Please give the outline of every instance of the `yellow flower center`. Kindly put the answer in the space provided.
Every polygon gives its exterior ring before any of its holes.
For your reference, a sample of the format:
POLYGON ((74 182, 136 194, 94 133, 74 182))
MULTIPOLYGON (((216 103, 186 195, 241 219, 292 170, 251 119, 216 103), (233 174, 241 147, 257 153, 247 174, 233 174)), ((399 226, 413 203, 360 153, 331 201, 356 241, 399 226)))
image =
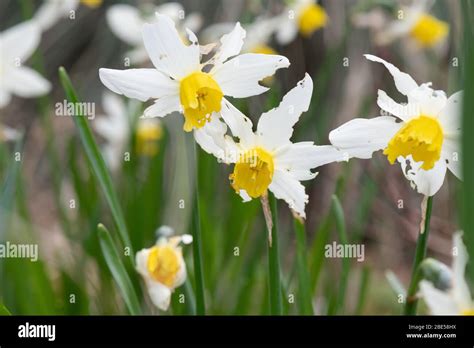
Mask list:
POLYGON ((447 23, 439 20, 431 15, 426 14, 422 14, 415 25, 412 29, 410 33, 411 36, 420 43, 420 45, 427 47, 433 46, 439 42, 447 36, 449 29, 449 27, 447 23))
POLYGON ((474 316, 474 308, 470 309, 464 310, 461 311, 461 315, 472 316, 474 316))
POLYGON ((180 256, 177 250, 168 244, 163 246, 156 246, 152 248, 148 257, 147 263, 147 267, 148 271, 152 278, 161 283, 169 287, 173 287, 177 274, 180 269, 180 256))
POLYGON ((260 44, 262 45, 257 45, 252 48, 251 51, 252 53, 261 54, 276 55, 277 53, 274 49, 267 45, 260 44))
POLYGON ((161 125, 157 122, 148 122, 151 120, 140 120, 137 125, 136 134, 136 149, 138 154, 151 157, 155 155, 158 151, 159 146, 157 142, 162 138, 163 131, 161 125))
POLYGON ((232 187, 238 192, 241 190, 245 190, 250 197, 256 198, 265 193, 272 180, 274 169, 274 164, 272 155, 263 149, 258 147, 248 151, 242 156, 238 160, 234 168, 233 174, 230 175, 231 183, 232 187))
POLYGON ((100 6, 103 2, 103 0, 80 0, 80 2, 86 6, 90 7, 91 8, 96 8, 100 6))
POLYGON ((384 153, 392 165, 399 156, 405 157, 411 154, 415 162, 423 162, 422 169, 427 170, 432 169, 434 165, 440 158, 441 150, 443 142, 443 131, 441 126, 437 119, 429 116, 422 115, 411 120, 400 129, 390 141, 384 153))
POLYGON ((320 5, 316 4, 310 4, 303 9, 299 17, 299 29, 300 33, 304 36, 310 36, 314 32, 319 29, 325 26, 328 20, 328 17, 325 11, 320 5))
POLYGON ((221 101, 223 97, 222 91, 216 81, 207 73, 199 71, 200 72, 194 72, 182 79, 180 83, 180 101, 183 108, 185 120, 183 129, 188 132, 195 128, 202 128, 210 119, 210 115, 214 112, 219 112, 221 109, 221 101))

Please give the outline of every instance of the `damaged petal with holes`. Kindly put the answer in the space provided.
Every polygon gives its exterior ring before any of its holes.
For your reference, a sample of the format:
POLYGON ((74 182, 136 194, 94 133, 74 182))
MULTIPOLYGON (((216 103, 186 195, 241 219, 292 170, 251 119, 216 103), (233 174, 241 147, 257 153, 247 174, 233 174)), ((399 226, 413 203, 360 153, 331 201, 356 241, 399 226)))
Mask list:
POLYGON ((166 312, 169 307, 171 296, 174 290, 185 282, 186 278, 186 265, 183 258, 182 253, 181 243, 188 244, 192 242, 192 236, 188 235, 169 237, 161 237, 153 247, 140 250, 136 255, 136 269, 143 278, 151 300, 156 307, 166 312))
POLYGON ((348 157, 353 157, 366 159, 371 158, 375 151, 382 150, 392 165, 397 161, 401 164, 404 175, 418 192, 428 196, 434 195, 441 187, 448 168, 457 177, 461 180, 461 159, 460 148, 461 124, 460 117, 461 113, 462 91, 455 93, 448 98, 443 91, 433 90, 430 82, 418 85, 411 76, 401 71, 393 65, 377 57, 370 55, 366 55, 367 59, 384 65, 393 77, 397 90, 407 98, 407 103, 403 104, 396 102, 383 91, 379 89, 377 102, 379 107, 385 112, 394 116, 381 116, 370 119, 356 118, 344 124, 330 133, 329 138, 332 144, 346 153, 348 157))

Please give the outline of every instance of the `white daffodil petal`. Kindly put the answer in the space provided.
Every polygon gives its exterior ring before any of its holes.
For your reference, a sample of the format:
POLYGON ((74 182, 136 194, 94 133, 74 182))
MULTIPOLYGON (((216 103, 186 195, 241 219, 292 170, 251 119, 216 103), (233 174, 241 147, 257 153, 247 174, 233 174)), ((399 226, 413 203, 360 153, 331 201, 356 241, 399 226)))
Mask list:
POLYGON ((145 109, 144 114, 145 117, 163 117, 173 112, 181 110, 179 95, 169 95, 158 98, 154 103, 154 104, 145 109))
POLYGON ((210 154, 214 155, 217 159, 228 163, 225 159, 226 148, 225 135, 227 128, 226 124, 219 119, 218 114, 213 114, 211 117, 211 121, 207 123, 205 127, 200 128, 194 130, 194 136, 196 141, 201 147, 205 151, 210 154))
POLYGON ((185 45, 176 29, 173 21, 169 17, 156 13, 157 21, 152 24, 144 24, 142 31, 143 39, 145 47, 154 66, 160 71, 178 80, 196 70, 200 69, 200 58, 199 43, 193 42, 189 45, 185 45))
POLYGON ((203 16, 199 13, 194 12, 187 15, 183 22, 183 26, 194 32, 198 32, 201 28, 203 24, 203 16))
POLYGON ((222 36, 220 40, 221 44, 220 47, 212 59, 212 63, 217 67, 226 61, 226 60, 239 54, 242 48, 244 41, 243 41, 246 35, 246 31, 242 27, 238 21, 235 26, 231 32, 222 36))
POLYGON ((119 4, 111 6, 107 11, 106 18, 111 30, 118 38, 132 46, 142 45, 142 39, 141 30, 143 25, 143 21, 141 17, 140 12, 136 7, 124 4, 119 4))
POLYGON ((40 27, 42 31, 45 31, 52 27, 59 20, 67 15, 72 11, 76 10, 79 4, 80 0, 46 0, 38 9, 33 17, 35 21, 40 27))
POLYGON ((453 251, 457 252, 453 256, 453 263, 452 267, 453 271, 453 286, 452 290, 454 299, 460 308, 465 309, 470 309, 473 305, 468 285, 465 279, 465 271, 468 260, 468 256, 466 248, 462 240, 462 234, 457 232, 454 236, 454 240, 453 251))
POLYGON ((369 60, 376 62, 382 63, 389 71, 392 76, 393 76, 396 87, 399 92, 405 95, 407 95, 412 91, 418 87, 418 85, 412 77, 406 73, 402 72, 396 67, 392 64, 387 62, 381 58, 368 54, 363 55, 369 60))
POLYGON ((447 100, 444 108, 439 112, 438 118, 443 128, 444 134, 448 136, 454 134, 460 133, 461 129, 462 102, 463 98, 463 91, 459 91, 451 95, 447 100))
POLYGON ((223 99, 221 110, 221 116, 230 129, 234 137, 238 137, 240 139, 240 143, 246 148, 250 146, 255 143, 255 135, 252 128, 253 128, 252 121, 229 102, 225 99, 223 99))
POLYGON ((275 164, 278 168, 283 168, 287 170, 299 170, 304 169, 308 170, 314 168, 330 163, 343 161, 347 159, 343 152, 330 145, 317 146, 310 142, 297 142, 299 143, 294 143, 277 150, 274 154, 275 164))
POLYGON ((302 113, 307 111, 310 104, 313 88, 313 83, 311 77, 306 73, 304 79, 298 82, 299 83, 284 96, 279 106, 262 114, 259 120, 257 128, 257 134, 265 147, 269 149, 273 149, 279 146, 289 143, 293 131, 293 127, 302 113))
POLYGON ((267 77, 273 75, 275 71, 281 68, 288 67, 290 63, 286 57, 277 55, 257 54, 248 53, 236 57, 217 67, 212 72, 214 78, 221 88, 224 95, 230 96, 238 98, 243 98, 261 94, 269 89, 262 86, 258 82, 267 77))
POLYGON ((430 83, 426 83, 428 84, 423 84, 417 88, 411 91, 408 95, 408 99, 409 105, 414 105, 413 109, 417 111, 417 115, 421 114, 435 117, 439 114, 441 110, 445 107, 447 99, 446 94, 442 91, 438 90, 434 90, 429 87, 430 83))
POLYGON ((100 79, 104 85, 112 91, 118 94, 122 94, 130 98, 137 99, 144 102, 151 98, 158 98, 170 95, 175 95, 179 92, 179 87, 178 83, 155 69, 136 69, 120 70, 100 68, 99 73, 100 79))
POLYGON ((11 68, 7 69, 4 73, 4 86, 14 94, 24 98, 35 97, 47 94, 51 89, 51 83, 34 70, 30 68, 21 66, 23 67, 11 68))
POLYGON ((269 186, 270 191, 272 191, 276 198, 284 200, 289 206, 293 210, 297 213, 303 218, 305 218, 305 205, 308 201, 308 196, 306 195, 304 186, 294 177, 288 172, 283 170, 282 170, 276 169, 273 176, 271 184, 269 186))
POLYGON ((172 293, 170 289, 164 285, 158 282, 151 280, 146 280, 148 293, 154 305, 165 312, 169 308, 171 296, 172 293))
POLYGON ((0 34, 0 56, 3 64, 10 64, 16 67, 20 64, 22 65, 29 58, 39 45, 41 33, 40 29, 34 20, 30 20, 21 23, 10 28, 1 33, 0 34))
POLYGON ((180 13, 184 13, 184 10, 182 5, 176 2, 168 2, 170 3, 165 3, 160 5, 156 8, 156 12, 157 12, 162 15, 164 15, 170 18, 175 22, 179 21, 180 19, 180 13))
POLYGON ((425 170, 421 168, 422 163, 415 162, 411 156, 404 158, 399 156, 398 160, 401 165, 403 174, 412 183, 412 187, 416 188, 417 192, 426 196, 432 196, 437 193, 443 184, 446 173, 447 166, 445 160, 441 159, 436 162, 433 168, 429 170, 425 170))
POLYGON ((437 289, 430 283, 424 280, 420 282, 420 291, 424 300, 429 307, 430 311, 433 315, 459 315, 459 310, 456 304, 448 293, 443 292, 437 289))
POLYGON ((448 169, 459 179, 461 180, 463 179, 462 175, 461 156, 461 147, 458 139, 456 139, 445 137, 443 143, 442 152, 442 156, 447 162, 448 169))
POLYGON ((11 99, 11 93, 5 89, 4 90, 3 85, 0 89, 0 108, 7 106, 11 99))
POLYGON ((146 279, 150 277, 147 267, 147 261, 150 253, 150 249, 142 249, 136 253, 135 259, 136 263, 136 271, 146 279))
POLYGON ((298 34, 298 27, 294 21, 294 19, 289 19, 290 13, 284 13, 279 16, 280 22, 278 28, 276 32, 276 39, 279 44, 284 45, 288 44, 294 40, 298 34))
POLYGON ((120 123, 121 128, 125 127, 128 123, 128 119, 126 107, 122 99, 117 95, 106 91, 103 95, 102 102, 105 113, 112 119, 114 123, 120 123))
POLYGON ((378 90, 377 105, 383 110, 401 119, 401 120, 406 121, 411 117, 419 114, 419 110, 414 105, 408 104, 400 104, 396 102, 390 97, 382 90, 378 90))
POLYGON ((403 124, 397 123, 395 117, 385 116, 381 116, 371 119, 364 119, 360 118, 349 121, 338 128, 330 132, 329 137, 330 143, 346 154, 346 159, 353 157, 367 159, 372 157, 373 152, 386 148, 390 140, 396 133, 403 124))
POLYGON ((244 202, 248 202, 252 200, 252 199, 245 190, 241 189, 240 191, 239 189, 239 194, 241 197, 243 201, 244 202))

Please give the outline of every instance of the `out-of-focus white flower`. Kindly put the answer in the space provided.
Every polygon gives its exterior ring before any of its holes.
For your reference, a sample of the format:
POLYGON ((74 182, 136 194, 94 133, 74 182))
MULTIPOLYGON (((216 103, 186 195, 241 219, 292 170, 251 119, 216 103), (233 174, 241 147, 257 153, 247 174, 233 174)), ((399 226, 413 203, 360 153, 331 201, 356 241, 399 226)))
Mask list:
MULTIPOLYGON (((270 45, 270 41, 272 36, 279 27, 281 20, 277 17, 268 18, 260 17, 261 18, 256 18, 254 22, 250 24, 244 25, 247 35, 244 43, 242 47, 242 52, 247 53, 276 54, 276 52, 270 45)), ((226 33, 231 31, 236 24, 229 22, 219 23, 209 26, 202 33, 203 38, 204 36, 206 42, 215 42, 221 36, 226 33)))
POLYGON ((299 181, 313 179, 317 174, 310 170, 331 162, 345 160, 343 154, 332 146, 317 146, 312 142, 304 142, 292 143, 290 139, 292 135, 294 126, 302 113, 308 110, 313 88, 312 78, 306 73, 306 77, 284 96, 279 106, 261 115, 255 134, 251 121, 228 102, 224 104, 221 113, 222 117, 231 130, 233 137, 239 138, 238 142, 234 141, 232 137, 225 135, 226 129, 210 128, 206 130, 208 143, 203 139, 199 139, 202 146, 224 163, 235 163, 233 174, 230 177, 232 186, 241 196, 245 201, 267 195, 267 188, 278 198, 286 201, 292 210, 300 216, 305 217, 305 205, 308 200, 304 187, 299 181))
POLYGON ((184 114, 184 130, 189 132, 195 129, 195 135, 207 127, 221 123, 218 116, 222 106, 226 101, 225 96, 243 98, 260 94, 269 89, 258 84, 260 80, 275 73, 277 69, 290 66, 286 57, 276 55, 254 54, 239 54, 246 34, 238 22, 231 32, 223 36, 220 41, 220 46, 212 58, 205 62, 201 63, 201 51, 197 38, 192 31, 187 30, 190 45, 186 45, 181 39, 173 21, 168 17, 157 13, 156 23, 144 25, 142 34, 145 47, 155 68, 151 69, 131 69, 127 70, 99 69, 99 76, 104 85, 115 93, 143 101, 155 98, 155 103, 144 111, 144 117, 163 117, 178 110, 184 114))
POLYGON ((81 3, 91 8, 95 8, 100 6, 104 0, 47 0, 43 2, 43 3, 35 14, 33 18, 38 24, 43 32, 49 29, 59 21, 60 19, 65 18, 71 15, 71 11, 75 11, 81 3))
POLYGON ((144 280, 150 297, 154 305, 162 310, 167 310, 169 306, 172 292, 184 283, 187 275, 186 270, 186 265, 183 258, 180 243, 187 244, 192 243, 192 236, 188 235, 182 235, 169 238, 160 238, 152 248, 140 250, 136 255, 136 268, 144 280))
POLYGON ((142 34, 142 28, 145 23, 152 23, 156 18, 154 14, 156 12, 169 17, 177 24, 177 30, 182 38, 186 38, 186 28, 194 32, 198 31, 201 27, 202 23, 202 17, 199 13, 194 13, 184 16, 185 12, 181 4, 173 2, 154 7, 150 12, 147 8, 139 9, 133 6, 122 4, 112 5, 107 12, 107 21, 110 28, 117 37, 134 48, 124 55, 130 58, 130 63, 138 65, 150 60, 143 43, 142 34))
POLYGON ((378 91, 377 104, 382 110, 395 116, 382 116, 371 119, 363 119, 359 118, 352 120, 332 131, 329 135, 330 142, 350 157, 366 159, 371 158, 374 152, 383 149, 391 165, 397 160, 401 165, 403 173, 417 191, 427 196, 433 196, 442 186, 446 173, 447 168, 457 177, 461 179, 460 146, 459 142, 461 127, 460 123, 462 91, 456 93, 447 98, 445 92, 438 90, 432 90, 430 82, 418 85, 412 77, 380 58, 370 55, 364 55, 367 59, 381 63, 385 66, 393 77, 397 90, 408 98, 408 104, 398 104, 382 90, 378 91))
MULTIPOLYGON (((104 93, 103 100, 103 107, 105 115, 95 120, 94 125, 95 131, 106 140, 103 150, 104 158, 111 169, 115 170, 119 168, 131 136, 131 130, 134 122, 130 119, 128 110, 123 100, 115 94, 109 93, 104 93)), ((136 149, 138 154, 148 156, 152 156, 156 154, 158 150, 158 145, 157 141, 161 139, 163 131, 159 119, 151 119, 139 118, 136 124, 136 128, 135 132, 136 138, 136 149)))
POLYGON ((438 45, 446 39, 449 31, 449 24, 438 19, 428 13, 430 5, 434 2, 426 0, 420 0, 418 1, 413 1, 412 5, 408 7, 402 7, 398 14, 398 18, 387 25, 386 30, 380 30, 375 37, 376 44, 384 45, 388 44, 399 38, 406 37, 410 38, 422 47, 432 47, 438 45))
POLYGON ((0 34, 0 108, 6 106, 11 99, 12 94, 25 98, 37 97, 48 93, 51 88, 51 84, 33 69, 24 66, 24 62, 31 56, 38 46, 40 42, 40 30, 34 21, 26 21, 10 28, 0 34))
POLYGON ((276 35, 276 39, 280 44, 285 45, 293 41, 297 37, 298 32, 305 37, 312 35, 315 31, 320 29, 326 25, 328 21, 328 17, 326 11, 314 0, 293 0, 290 4, 278 18, 280 19, 276 35))
POLYGON ((465 247, 462 241, 462 234, 457 232, 454 236, 454 240, 452 272, 453 275, 452 286, 448 291, 444 292, 434 287, 432 283, 425 280, 420 282, 420 291, 421 295, 427 304, 432 314, 437 315, 474 315, 474 303, 471 297, 468 285, 464 277, 465 269, 468 259, 468 255, 465 247))
POLYGON ((20 133, 16 130, 12 128, 5 126, 0 123, 0 142, 14 141, 20 137, 20 133))

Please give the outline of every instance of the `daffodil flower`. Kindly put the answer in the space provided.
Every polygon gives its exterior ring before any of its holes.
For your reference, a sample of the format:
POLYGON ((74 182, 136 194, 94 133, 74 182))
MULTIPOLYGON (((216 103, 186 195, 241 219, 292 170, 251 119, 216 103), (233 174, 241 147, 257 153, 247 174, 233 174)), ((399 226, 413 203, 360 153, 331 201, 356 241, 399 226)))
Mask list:
POLYGON ((170 17, 177 25, 179 34, 182 38, 186 38, 186 27, 194 32, 200 29, 202 22, 202 16, 197 13, 190 13, 184 18, 180 18, 184 14, 184 10, 181 4, 174 2, 170 2, 154 7, 154 11, 152 11, 152 16, 148 15, 149 11, 145 8, 142 10, 130 5, 122 4, 113 5, 107 11, 106 18, 111 31, 120 39, 134 48, 130 51, 125 53, 125 56, 130 58, 131 63, 137 65, 147 62, 149 59, 147 52, 143 44, 142 35, 142 25, 148 22, 153 22, 155 18, 154 13, 155 11, 163 15, 170 17))
POLYGON ((465 270, 468 259, 466 248, 463 243, 461 233, 454 234, 454 246, 453 251, 457 251, 453 257, 452 272, 453 277, 451 288, 447 291, 442 291, 434 287, 432 283, 425 280, 420 281, 420 293, 427 304, 432 314, 437 315, 474 315, 474 303, 471 297, 468 285, 464 277, 465 270))
POLYGON ((34 21, 26 21, 10 28, 0 34, 0 108, 4 107, 10 102, 12 94, 25 98, 37 97, 48 93, 51 88, 51 84, 36 71, 23 65, 26 60, 31 56, 38 46, 40 42, 40 30, 34 21))
POLYGON ((186 265, 183 258, 180 243, 187 244, 192 243, 192 236, 188 235, 182 235, 169 238, 161 237, 153 247, 140 250, 136 255, 136 268, 144 280, 149 295, 154 305, 161 310, 167 310, 170 303, 171 295, 176 288, 180 286, 185 282, 187 274, 186 269, 186 265))
POLYGON ((113 92, 143 101, 155 98, 155 103, 144 111, 145 117, 163 117, 175 111, 181 111, 184 116, 184 130, 188 132, 196 129, 198 133, 213 119, 217 119, 226 96, 242 98, 263 93, 268 89, 259 84, 260 80, 273 74, 277 69, 289 66, 288 59, 280 55, 246 54, 238 55, 242 47, 245 32, 238 22, 232 32, 223 36, 220 41, 221 45, 213 57, 205 63, 201 63, 201 51, 196 37, 193 32, 187 29, 190 45, 186 45, 181 39, 172 20, 168 17, 157 13, 156 23, 143 25, 143 38, 146 49, 155 67, 154 69, 132 69, 126 70, 100 69, 99 73, 101 81, 113 92))
POLYGON ((409 37, 421 47, 432 47, 438 45, 446 39, 449 31, 449 24, 438 19, 428 13, 428 1, 414 1, 410 7, 403 7, 399 13, 400 17, 389 24, 385 30, 381 30, 376 36, 375 39, 378 44, 388 44, 397 39, 403 37, 409 37))
MULTIPOLYGON (((110 93, 104 93, 102 102, 105 115, 96 119, 93 124, 95 131, 107 141, 102 149, 104 157, 109 167, 113 170, 119 168, 121 161, 123 161, 124 155, 131 135, 132 121, 129 117, 129 113, 125 104, 121 98, 114 94, 110 93)), ((158 119, 151 119, 139 118, 136 125, 136 132, 137 153, 146 156, 152 156, 156 154, 158 147, 157 141, 161 138, 163 130, 158 119)))
POLYGON ((222 118, 229 127, 233 136, 239 138, 238 142, 234 141, 232 137, 225 135, 226 127, 209 128, 205 132, 215 132, 207 135, 207 139, 199 139, 202 146, 224 163, 235 164, 230 179, 232 187, 246 201, 256 198, 265 196, 268 189, 278 198, 287 202, 290 208, 300 216, 305 219, 305 205, 308 201, 304 186, 299 181, 313 179, 317 174, 310 170, 331 162, 344 160, 344 154, 331 146, 317 146, 311 141, 292 143, 290 139, 293 132, 293 128, 302 113, 308 110, 313 88, 312 78, 307 73, 306 77, 284 96, 279 106, 261 115, 255 134, 251 120, 244 115, 229 103, 225 103, 221 111, 222 118))
POLYGON ((82 4, 90 8, 97 8, 102 4, 103 0, 46 0, 39 8, 35 14, 33 18, 39 25, 42 31, 45 31, 49 29, 59 21, 60 19, 68 17, 71 13, 71 11, 75 11, 81 3, 82 4))
POLYGON ((328 19, 326 11, 314 0, 294 0, 291 3, 279 17, 280 21, 276 34, 276 39, 280 44, 285 45, 293 41, 299 32, 302 36, 307 37, 311 36, 316 31, 326 26, 328 19))
POLYGON ((406 96, 408 100, 408 104, 398 104, 383 91, 379 89, 377 103, 383 111, 395 116, 382 116, 371 119, 365 119, 359 118, 352 120, 332 131, 329 135, 330 142, 342 151, 346 152, 347 156, 365 159, 371 158, 375 151, 382 150, 392 165, 397 161, 401 164, 403 173, 417 191, 426 196, 432 196, 441 188, 448 168, 457 177, 461 179, 460 150, 460 110, 462 95, 462 91, 456 93, 447 98, 445 92, 438 90, 432 90, 430 82, 418 85, 411 76, 401 71, 393 65, 377 57, 370 55, 364 55, 367 59, 381 63, 386 67, 394 79, 396 87, 400 93, 406 96))

